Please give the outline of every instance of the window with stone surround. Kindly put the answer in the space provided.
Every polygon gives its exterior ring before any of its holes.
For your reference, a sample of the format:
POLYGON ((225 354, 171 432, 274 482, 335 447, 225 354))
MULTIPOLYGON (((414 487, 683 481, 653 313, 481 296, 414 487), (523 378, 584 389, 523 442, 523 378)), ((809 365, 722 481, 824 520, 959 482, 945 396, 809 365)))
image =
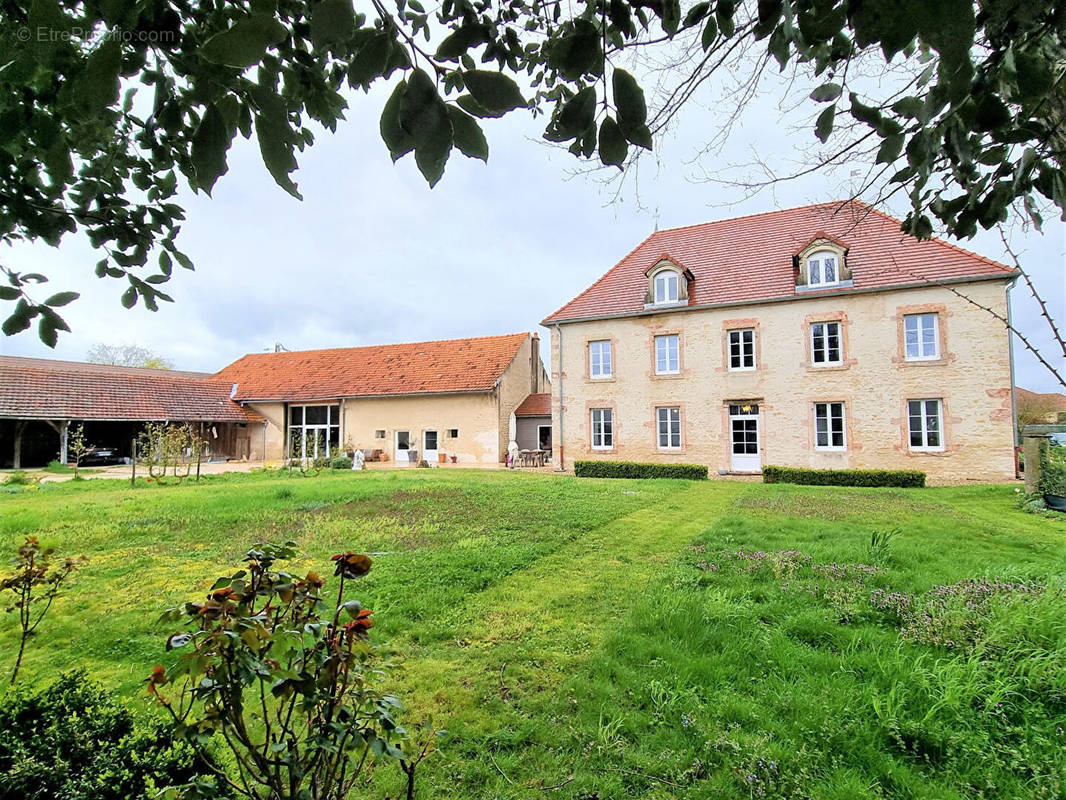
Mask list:
POLYGON ((943 439, 942 412, 942 403, 940 399, 917 399, 907 401, 908 417, 909 446, 912 451, 939 451, 944 449, 943 439))
POLYGON ((654 338, 655 348, 655 371, 657 375, 672 374, 678 374, 680 370, 679 358, 680 354, 679 336, 675 334, 659 335, 654 338))
POLYGON ((749 329, 728 330, 729 360, 729 370, 734 371, 752 370, 756 368, 755 345, 755 330, 749 329))
POLYGON ((819 450, 845 450, 846 444, 845 404, 841 402, 816 402, 814 406, 815 436, 815 447, 819 450))
POLYGON ((590 409, 591 446, 593 450, 610 450, 614 448, 613 429, 613 410, 608 408, 590 409))
POLYGON ((589 377, 594 378, 607 378, 613 376, 612 353, 612 344, 610 340, 589 341, 589 377))
POLYGON ((940 355, 939 314, 933 313, 908 314, 903 316, 904 330, 904 358, 908 361, 938 360, 940 355))
POLYGON ((841 325, 839 321, 813 322, 810 327, 812 363, 816 366, 840 365, 843 361, 842 352, 841 325))
POLYGON ((658 448, 663 449, 681 449, 681 424, 680 407, 661 407, 656 409, 658 448))

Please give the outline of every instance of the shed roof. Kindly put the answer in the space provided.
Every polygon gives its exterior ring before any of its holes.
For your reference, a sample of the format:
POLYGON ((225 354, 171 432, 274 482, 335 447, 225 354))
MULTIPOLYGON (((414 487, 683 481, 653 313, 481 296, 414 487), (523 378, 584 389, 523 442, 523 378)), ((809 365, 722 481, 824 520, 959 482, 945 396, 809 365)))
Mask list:
POLYGON ((491 391, 517 354, 528 333, 507 335, 373 346, 245 355, 219 372, 212 378, 237 386, 235 397, 238 401, 265 400, 299 401, 346 397, 481 392, 491 391))
POLYGON ((537 393, 528 395, 522 403, 518 406, 514 412, 516 416, 524 417, 531 416, 551 416, 551 395, 548 393, 537 393))
POLYGON ((230 399, 232 384, 217 380, 206 380, 189 373, 4 356, 0 356, 0 417, 22 419, 56 419, 115 421, 178 421, 245 422, 262 420, 261 416, 230 399))

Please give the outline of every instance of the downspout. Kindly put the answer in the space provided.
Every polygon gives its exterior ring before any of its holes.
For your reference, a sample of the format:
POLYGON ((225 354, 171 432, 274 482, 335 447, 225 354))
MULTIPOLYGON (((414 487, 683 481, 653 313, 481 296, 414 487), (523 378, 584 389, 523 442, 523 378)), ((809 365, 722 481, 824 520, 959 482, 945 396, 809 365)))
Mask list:
POLYGON ((559 361, 557 370, 559 395, 558 396, 558 452, 559 454, 557 470, 561 472, 565 471, 564 459, 563 412, 563 373, 562 354, 563 350, 562 333, 560 325, 557 321, 554 325, 558 342, 558 357, 559 361))
POLYGON ((1006 296, 1007 306, 1006 310, 1010 377, 1011 411, 1013 437, 1012 438, 1012 453, 1015 466, 1015 478, 1019 476, 1018 451, 1017 447, 1021 443, 1017 420, 1017 405, 1015 389, 1015 364, 1013 350, 1013 330, 1011 304, 1011 291, 1016 283, 1016 279, 1008 283, 1006 289, 1006 296))

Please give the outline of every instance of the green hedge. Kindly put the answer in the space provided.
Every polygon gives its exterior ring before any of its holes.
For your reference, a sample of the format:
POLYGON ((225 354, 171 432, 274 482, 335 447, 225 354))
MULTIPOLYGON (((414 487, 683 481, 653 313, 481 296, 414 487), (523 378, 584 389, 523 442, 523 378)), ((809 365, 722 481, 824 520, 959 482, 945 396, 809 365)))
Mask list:
POLYGON ((668 464, 610 461, 575 461, 575 476, 580 477, 603 478, 675 478, 695 480, 707 480, 709 470, 706 466, 690 464, 668 464))
POLYGON ((844 470, 797 468, 774 466, 765 466, 762 471, 764 483, 786 483, 807 485, 873 487, 898 487, 909 488, 924 487, 926 476, 924 472, 907 470, 844 470))

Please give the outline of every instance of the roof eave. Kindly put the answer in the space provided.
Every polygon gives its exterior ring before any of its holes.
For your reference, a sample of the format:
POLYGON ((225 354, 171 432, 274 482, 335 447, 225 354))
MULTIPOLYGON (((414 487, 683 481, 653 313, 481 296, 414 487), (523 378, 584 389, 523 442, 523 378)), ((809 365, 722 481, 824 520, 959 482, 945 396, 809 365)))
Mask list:
POLYGON ((248 403, 298 403, 303 404, 331 402, 341 400, 376 399, 402 397, 439 396, 461 394, 484 394, 491 393, 495 387, 458 390, 449 390, 425 392, 410 392, 367 394, 354 395, 350 394, 308 398, 288 397, 252 397, 236 398, 236 402, 243 404, 248 403))

